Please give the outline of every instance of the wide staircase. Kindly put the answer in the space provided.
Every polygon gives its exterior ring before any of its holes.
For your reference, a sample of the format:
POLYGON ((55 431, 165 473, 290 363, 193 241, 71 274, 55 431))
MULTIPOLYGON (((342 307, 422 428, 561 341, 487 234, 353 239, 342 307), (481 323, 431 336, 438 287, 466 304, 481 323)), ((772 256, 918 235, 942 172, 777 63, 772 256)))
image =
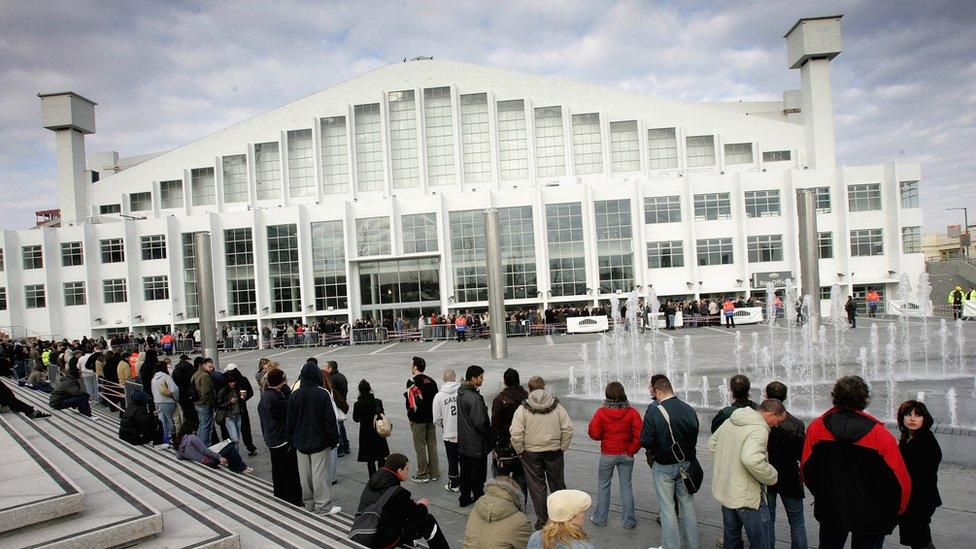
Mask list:
POLYGON ((131 445, 118 439, 118 415, 95 410, 96 421, 70 410, 52 411, 47 404, 47 395, 2 379, 20 400, 48 413, 53 417, 33 420, 12 412, 0 414, 0 547, 108 548, 122 546, 220 548, 257 547, 362 547, 345 538, 353 519, 347 513, 323 518, 274 498, 269 482, 249 474, 234 474, 225 468, 213 469, 197 463, 176 460, 173 450, 131 445))

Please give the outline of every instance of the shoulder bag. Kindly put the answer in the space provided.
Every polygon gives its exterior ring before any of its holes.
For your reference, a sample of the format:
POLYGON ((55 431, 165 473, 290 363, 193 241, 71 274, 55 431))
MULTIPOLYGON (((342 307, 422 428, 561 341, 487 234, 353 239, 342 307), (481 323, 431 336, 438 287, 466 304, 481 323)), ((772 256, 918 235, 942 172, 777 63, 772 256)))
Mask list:
POLYGON ((675 439, 671 425, 669 415, 662 402, 657 407, 666 422, 672 442, 671 450, 675 458, 679 463, 679 467, 680 471, 679 476, 689 494, 695 494, 700 488, 703 477, 703 472, 700 465, 695 457, 689 461, 680 445, 675 439), (688 466, 683 465, 687 460, 688 466))

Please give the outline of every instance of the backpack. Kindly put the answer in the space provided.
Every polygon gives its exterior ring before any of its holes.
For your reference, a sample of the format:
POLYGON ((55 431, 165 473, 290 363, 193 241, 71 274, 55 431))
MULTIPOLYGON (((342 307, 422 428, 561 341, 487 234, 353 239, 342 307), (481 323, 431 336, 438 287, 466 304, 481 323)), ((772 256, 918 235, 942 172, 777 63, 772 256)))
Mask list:
POLYGON ((384 506, 393 496, 401 486, 397 485, 389 488, 383 493, 379 499, 356 514, 348 535, 349 539, 368 547, 373 547, 375 542, 381 541, 378 536, 381 524, 381 518, 384 506))
POLYGON ((385 438, 391 435, 393 428, 392 422, 388 419, 386 417, 384 413, 377 413, 374 422, 374 426, 378 435, 385 438))

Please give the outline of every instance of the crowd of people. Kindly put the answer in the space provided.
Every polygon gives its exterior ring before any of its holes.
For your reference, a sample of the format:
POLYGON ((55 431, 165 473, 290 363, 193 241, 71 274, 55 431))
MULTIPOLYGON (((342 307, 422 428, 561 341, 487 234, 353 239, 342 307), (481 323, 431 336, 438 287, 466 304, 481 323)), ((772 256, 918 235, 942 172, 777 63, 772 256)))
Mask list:
MULTIPOLYGON (((355 400, 350 407, 348 381, 336 362, 308 358, 293 384, 277 362, 262 357, 251 380, 235 363, 218 372, 209 358, 182 355, 174 366, 154 348, 141 352, 133 363, 91 340, 49 349, 0 346, 0 375, 15 377, 14 357, 44 355, 65 370, 53 387, 39 374, 26 383, 38 391, 49 391, 51 409, 72 408, 90 418, 94 395, 86 389, 83 370, 139 382, 144 387, 131 395, 121 415, 119 437, 132 444, 149 444, 172 449, 178 458, 239 473, 251 471, 242 455, 256 456, 247 402, 259 394, 258 421, 270 459, 275 497, 323 516, 341 512, 332 494, 338 459, 351 453, 345 422, 358 422, 357 461, 365 464, 366 481, 350 536, 372 547, 390 547, 423 539, 431 549, 450 546, 426 499, 415 499, 402 482, 427 483, 442 481, 438 445, 443 444, 448 463, 443 489, 456 494, 459 508, 470 508, 463 547, 591 548, 585 519, 595 528, 608 528, 612 477, 618 476, 621 528, 637 526, 633 488, 636 455, 645 449, 659 511, 663 548, 701 547, 694 501, 706 475, 697 456, 700 412, 674 394, 670 379, 654 374, 647 388, 653 401, 642 414, 631 405, 623 385, 613 380, 605 388, 605 399, 589 421, 586 435, 600 443, 595 506, 586 492, 566 488, 566 458, 575 433, 571 417, 541 376, 532 376, 523 388, 520 372, 510 367, 503 374, 504 389, 488 403, 480 391, 486 374, 480 366, 468 366, 460 380, 453 369, 441 370, 439 387, 422 357, 412 357, 403 397, 416 463, 388 443, 392 426, 368 379, 357 382, 355 400), (526 514, 526 502, 532 501, 534 522, 526 514)), ((870 396, 868 385, 858 375, 837 379, 831 393, 833 406, 807 425, 787 411, 788 386, 777 381, 767 384, 759 401, 753 401, 750 379, 736 374, 728 382, 732 403, 712 417, 707 447, 712 456, 711 495, 722 506, 723 534, 718 541, 725 548, 743 547, 743 534, 753 548, 773 547, 773 527, 779 499, 788 519, 793 549, 808 547, 802 500, 808 491, 813 498, 821 548, 842 548, 850 537, 853 548, 880 548, 897 525, 901 544, 915 548, 933 547, 929 521, 941 503, 937 484, 941 450, 932 429, 934 421, 923 402, 908 400, 896 410, 901 439, 897 441, 879 420, 865 412, 870 396)), ((0 382, 2 404, 35 420, 47 415, 21 402, 0 382)))

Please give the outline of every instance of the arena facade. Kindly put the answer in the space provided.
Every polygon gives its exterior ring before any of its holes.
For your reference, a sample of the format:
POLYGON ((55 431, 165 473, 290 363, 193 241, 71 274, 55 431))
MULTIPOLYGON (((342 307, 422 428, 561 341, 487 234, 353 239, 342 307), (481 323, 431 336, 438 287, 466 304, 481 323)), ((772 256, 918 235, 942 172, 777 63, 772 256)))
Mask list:
POLYGON ((925 267, 921 251, 920 166, 909 162, 846 167, 836 164, 829 64, 841 51, 840 15, 800 20, 787 34, 787 66, 800 72, 801 89, 784 91, 780 102, 688 103, 448 60, 420 57, 388 65, 165 152, 121 159, 116 152, 85 154, 84 136, 95 132, 94 103, 73 92, 41 94, 43 125, 56 133, 61 215, 32 229, 3 231, 0 324, 30 335, 65 337, 194 327, 198 317, 192 232, 211 232, 218 324, 256 329, 289 321, 314 322, 319 318, 401 317, 410 325, 421 315, 487 309, 483 210, 500 208, 507 307, 541 309, 567 304, 599 304, 620 293, 655 291, 658 296, 744 296, 758 291, 765 279, 799 273, 795 190, 817 187, 821 285, 836 284, 860 297, 871 286, 891 296, 903 273, 915 280, 925 267))

